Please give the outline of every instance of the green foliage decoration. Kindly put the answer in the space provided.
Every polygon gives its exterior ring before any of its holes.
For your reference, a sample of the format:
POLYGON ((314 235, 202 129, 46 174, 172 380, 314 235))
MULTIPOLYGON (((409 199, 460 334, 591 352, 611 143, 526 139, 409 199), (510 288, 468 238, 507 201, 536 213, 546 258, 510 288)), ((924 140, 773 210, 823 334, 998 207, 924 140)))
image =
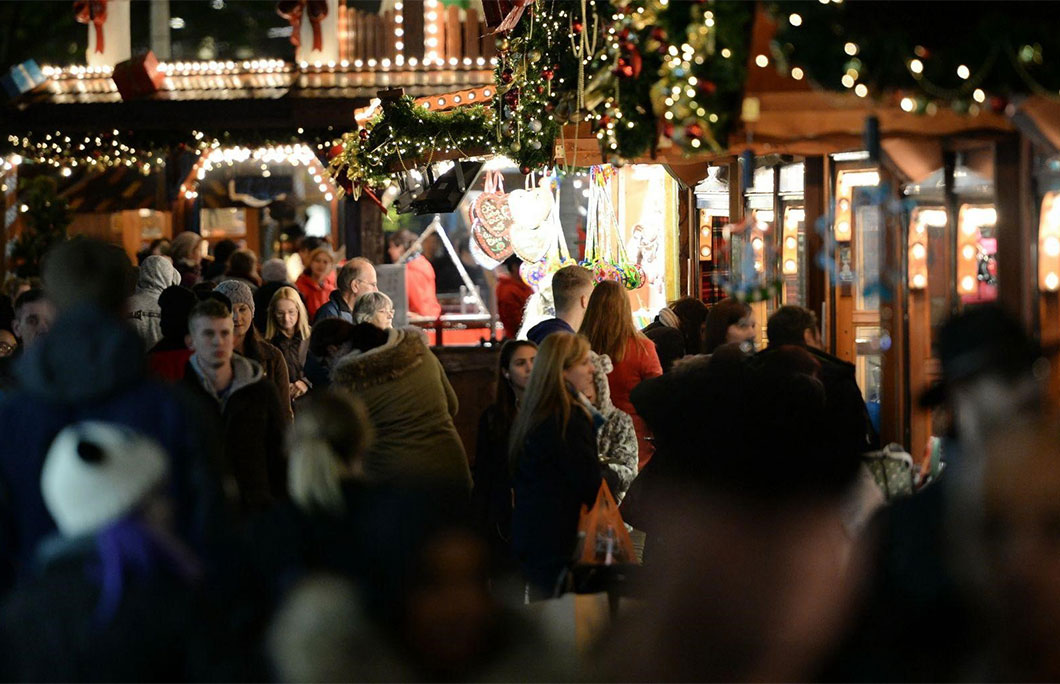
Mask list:
POLYGON ((20 233, 11 243, 9 256, 19 277, 39 276, 42 257, 53 247, 65 240, 72 217, 67 201, 58 195, 56 180, 45 175, 22 181, 20 185, 19 200, 27 209, 21 214, 23 226, 20 233))

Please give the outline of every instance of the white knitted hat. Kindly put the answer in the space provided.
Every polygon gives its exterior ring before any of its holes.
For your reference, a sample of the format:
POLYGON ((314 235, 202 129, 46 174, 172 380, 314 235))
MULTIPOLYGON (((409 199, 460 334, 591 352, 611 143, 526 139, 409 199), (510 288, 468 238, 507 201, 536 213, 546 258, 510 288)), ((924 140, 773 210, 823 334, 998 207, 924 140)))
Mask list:
POLYGON ((44 502, 62 534, 71 537, 95 532, 134 509, 152 489, 164 479, 167 469, 167 458, 162 448, 152 440, 126 427, 108 423, 87 421, 69 426, 60 432, 51 445, 41 474, 41 486, 44 502))

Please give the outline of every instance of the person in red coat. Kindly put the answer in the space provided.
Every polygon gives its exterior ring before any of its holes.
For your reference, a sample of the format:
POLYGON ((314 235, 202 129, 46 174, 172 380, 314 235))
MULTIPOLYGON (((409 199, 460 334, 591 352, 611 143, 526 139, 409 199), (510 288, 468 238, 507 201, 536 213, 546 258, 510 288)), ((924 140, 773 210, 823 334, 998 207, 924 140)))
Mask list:
POLYGON ((498 277, 495 293, 496 295, 498 316, 505 330, 505 337, 514 339, 518 333, 522 323, 526 302, 534 292, 521 278, 519 271, 522 260, 513 255, 507 259, 497 271, 498 277))
POLYGON ((632 417, 638 442, 638 470, 642 470, 652 457, 654 449, 648 439, 650 432, 645 422, 636 411, 630 399, 630 392, 643 380, 662 375, 662 369, 654 343, 634 327, 629 299, 623 286, 614 281, 604 281, 596 286, 589 300, 579 332, 589 339, 592 350, 599 354, 605 354, 611 358, 613 370, 607 375, 612 401, 617 408, 627 413, 632 417))
POLYGON ((327 302, 331 292, 335 289, 335 285, 327 280, 334 267, 335 259, 327 246, 321 246, 314 249, 310 254, 307 268, 298 278, 295 284, 297 289, 304 296, 308 315, 311 321, 317 310, 327 302))
POLYGON ((406 292, 408 300, 408 310, 410 314, 437 319, 441 313, 441 307, 436 295, 436 283, 435 272, 429 261, 418 251, 410 256, 406 254, 416 241, 417 235, 408 230, 402 230, 388 236, 388 252, 391 262, 398 263, 404 256, 406 267, 406 292))

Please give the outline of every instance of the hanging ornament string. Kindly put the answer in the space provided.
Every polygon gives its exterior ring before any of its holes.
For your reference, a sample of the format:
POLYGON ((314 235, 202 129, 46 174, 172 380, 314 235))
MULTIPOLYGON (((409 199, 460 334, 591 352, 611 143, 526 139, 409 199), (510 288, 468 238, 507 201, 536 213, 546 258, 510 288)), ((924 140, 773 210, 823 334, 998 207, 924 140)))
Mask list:
POLYGON ((569 36, 573 52, 578 61, 578 70, 576 94, 576 106, 574 111, 581 112, 584 107, 585 93, 585 65, 587 60, 586 55, 591 59, 596 53, 598 40, 599 19, 595 12, 592 13, 592 38, 590 39, 588 34, 589 26, 588 0, 581 0, 581 19, 575 19, 572 13, 569 19, 570 25, 569 36))

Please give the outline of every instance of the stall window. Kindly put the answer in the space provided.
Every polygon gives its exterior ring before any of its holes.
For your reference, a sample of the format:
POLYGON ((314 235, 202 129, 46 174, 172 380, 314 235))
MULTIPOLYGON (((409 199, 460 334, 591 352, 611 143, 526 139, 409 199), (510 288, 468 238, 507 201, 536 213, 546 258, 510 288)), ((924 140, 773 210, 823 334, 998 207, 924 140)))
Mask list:
POLYGON ((855 345, 856 353, 855 360, 856 378, 872 420, 877 430, 879 430, 880 398, 882 381, 883 345, 882 329, 878 326, 857 326, 855 330, 855 345))
POLYGON ((857 311, 874 311, 879 309, 879 292, 881 248, 881 218, 879 206, 870 205, 857 205, 855 212, 855 223, 858 232, 855 241, 855 270, 856 274, 855 307, 857 311))

